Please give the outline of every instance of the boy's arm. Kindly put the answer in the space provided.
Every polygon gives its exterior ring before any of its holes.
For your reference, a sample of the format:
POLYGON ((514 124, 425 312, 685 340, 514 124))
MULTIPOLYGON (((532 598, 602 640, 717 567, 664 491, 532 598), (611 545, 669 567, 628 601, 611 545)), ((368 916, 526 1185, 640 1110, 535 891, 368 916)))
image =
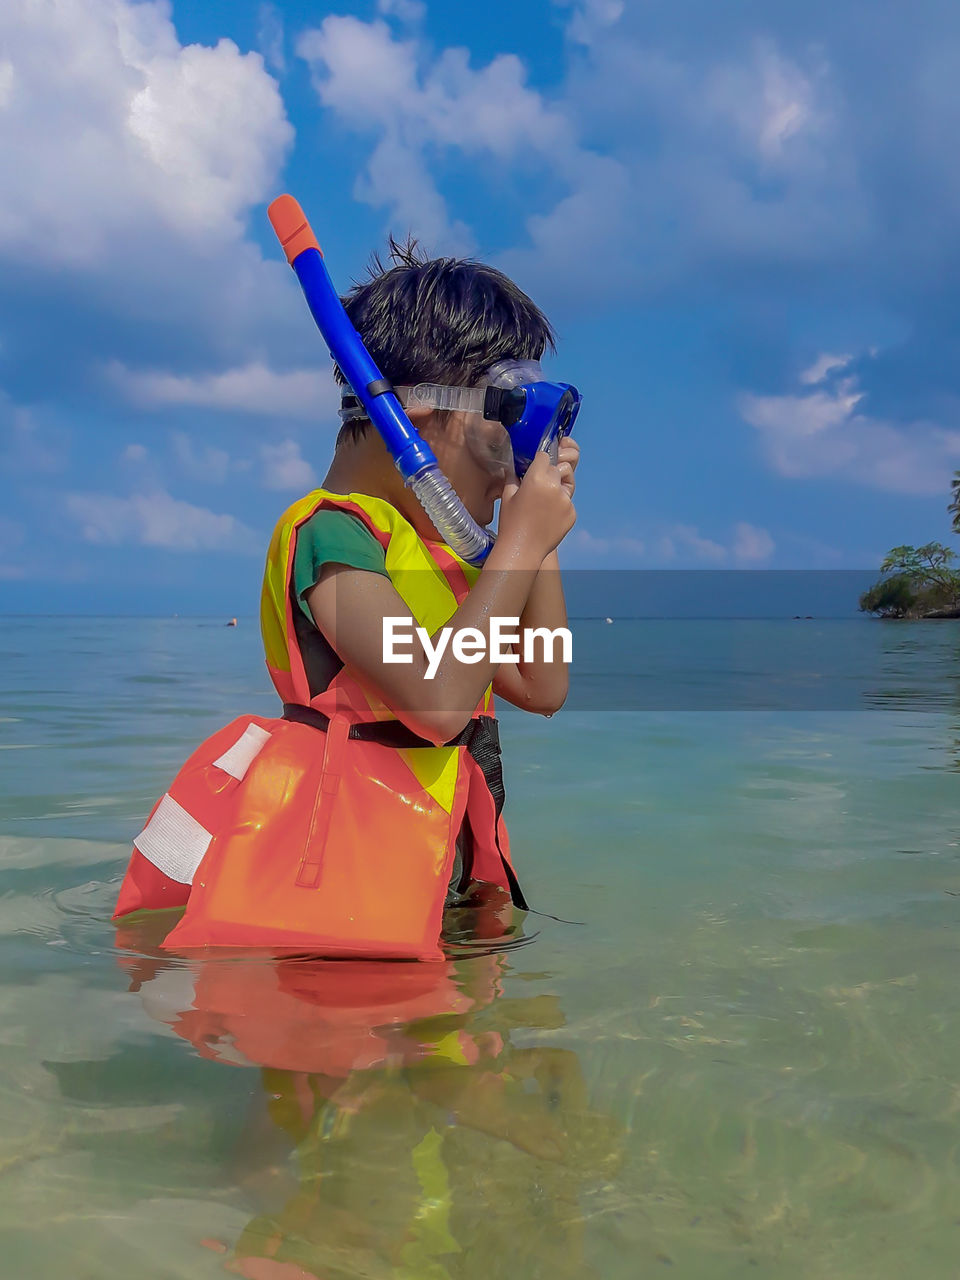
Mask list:
POLYGON ((469 664, 459 661, 448 645, 431 680, 427 678, 428 660, 417 640, 411 645, 411 663, 384 663, 384 617, 409 617, 409 610, 387 578, 341 565, 327 565, 319 580, 305 598, 316 623, 345 664, 370 682, 398 718, 420 735, 438 743, 454 738, 467 723, 499 666, 489 659, 491 618, 522 616, 543 562, 572 527, 576 515, 567 489, 558 471, 545 456, 530 467, 521 485, 503 495, 498 538, 474 587, 447 625, 455 630, 475 628, 485 637, 486 649, 481 662, 469 664))
POLYGON ((505 663, 500 666, 493 684, 494 694, 519 708, 544 715, 551 715, 558 711, 566 699, 569 683, 568 664, 560 659, 562 645, 537 639, 530 662, 524 660, 523 632, 532 628, 543 628, 551 632, 567 625, 567 615, 557 554, 555 550, 546 557, 537 576, 520 617, 521 644, 518 663, 505 663), (547 653, 555 660, 547 660, 547 653))
MULTIPOLYGON (((545 558, 520 618, 521 643, 519 647, 519 662, 502 664, 494 682, 494 691, 497 696, 525 710, 551 716, 564 704, 569 686, 568 664, 562 661, 546 661, 545 654, 556 656, 558 646, 554 645, 548 650, 542 641, 536 641, 531 662, 524 662, 522 637, 525 629, 544 628, 550 631, 567 626, 567 615, 557 554, 555 550, 545 558)), ((580 454, 579 445, 571 436, 561 441, 558 453, 557 469, 562 485, 572 500, 575 490, 575 473, 580 454)))

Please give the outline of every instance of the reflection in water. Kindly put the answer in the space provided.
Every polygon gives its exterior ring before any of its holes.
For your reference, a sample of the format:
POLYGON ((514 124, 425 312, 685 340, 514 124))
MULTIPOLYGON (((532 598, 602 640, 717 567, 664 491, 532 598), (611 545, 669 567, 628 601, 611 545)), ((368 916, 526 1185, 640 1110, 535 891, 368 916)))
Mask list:
MULTIPOLYGON (((255 1280, 315 1280, 359 1275, 438 1280, 511 1273, 534 1277, 591 1276, 583 1255, 583 1193, 602 1176, 609 1177, 620 1160, 619 1132, 611 1118, 590 1111, 579 1056, 569 1048, 512 1042, 562 1027, 565 1019, 552 995, 507 1000, 501 994, 507 956, 497 949, 437 964, 232 957, 183 961, 156 949, 156 917, 121 931, 120 959, 150 1016, 170 1027, 205 1057, 227 1064, 260 1068, 263 1085, 238 1133, 231 1176, 247 1194, 254 1214, 237 1239, 205 1242, 223 1253, 225 1270, 255 1280)), ((500 903, 489 903, 476 922, 482 936, 493 937, 500 903)))

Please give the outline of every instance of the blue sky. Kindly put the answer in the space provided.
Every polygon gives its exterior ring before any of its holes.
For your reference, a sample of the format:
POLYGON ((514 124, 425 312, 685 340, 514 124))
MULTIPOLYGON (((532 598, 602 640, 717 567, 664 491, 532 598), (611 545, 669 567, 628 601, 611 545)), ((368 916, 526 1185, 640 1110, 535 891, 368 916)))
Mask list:
POLYGON ((960 164, 960 9, 943 2, 694 0, 495 0, 482 8, 405 0, 328 4, 198 0, 171 4, 111 0, 5 0, 0 22, 0 459, 7 497, 0 511, 0 607, 6 611, 254 612, 265 545, 278 514, 324 475, 336 430, 330 363, 266 223, 265 204, 283 189, 296 193, 312 218, 336 281, 345 288, 391 232, 415 231, 433 251, 481 255, 508 270, 549 313, 561 337, 555 369, 583 389, 578 525, 564 549, 567 565, 642 568, 858 568, 875 564, 891 544, 946 538, 949 477, 960 464, 960 164))

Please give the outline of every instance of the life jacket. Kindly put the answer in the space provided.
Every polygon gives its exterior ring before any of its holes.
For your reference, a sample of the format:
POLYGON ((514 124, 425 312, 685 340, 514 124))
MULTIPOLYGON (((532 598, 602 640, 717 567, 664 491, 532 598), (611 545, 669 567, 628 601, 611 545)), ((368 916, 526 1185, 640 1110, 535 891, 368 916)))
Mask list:
POLYGON ((370 687, 345 666, 322 691, 312 697, 294 622, 291 586, 297 529, 320 508, 346 511, 358 517, 383 546, 387 574, 415 620, 432 634, 453 615, 479 573, 442 544, 426 543, 394 506, 363 494, 338 495, 319 489, 294 504, 278 522, 268 553, 261 604, 261 623, 268 669, 284 705, 283 719, 243 716, 205 741, 184 765, 137 838, 114 918, 136 910, 186 906, 186 912, 163 944, 169 951, 215 946, 305 950, 325 955, 440 960, 440 923, 458 835, 466 820, 472 835, 472 878, 508 888, 516 905, 526 907, 510 862, 492 692, 488 687, 463 734, 440 746, 410 732, 370 687))

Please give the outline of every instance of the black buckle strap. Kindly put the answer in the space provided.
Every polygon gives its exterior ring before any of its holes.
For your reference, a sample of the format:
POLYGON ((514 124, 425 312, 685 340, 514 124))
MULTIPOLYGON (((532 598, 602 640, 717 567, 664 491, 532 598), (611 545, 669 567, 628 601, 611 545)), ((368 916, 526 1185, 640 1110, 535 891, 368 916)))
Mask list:
MULTIPOLYGON (((398 720, 354 723, 347 734, 349 738, 399 749, 420 748, 436 748, 436 743, 417 734, 398 720)), ((305 724, 324 732, 329 728, 330 719, 326 714, 307 706, 285 703, 283 707, 283 719, 305 724)), ((471 722, 457 737, 441 745, 448 746, 467 746, 472 733, 472 725, 476 722, 471 722)), ((499 740, 497 736, 497 748, 499 751, 499 740)))
MULTIPOLYGON (((395 748, 430 746, 434 744, 414 733, 399 721, 389 721, 352 724, 347 735, 352 739, 372 742, 395 748)), ((326 733, 331 719, 325 714, 311 707, 284 703, 283 718, 290 721, 306 724, 326 733)))

